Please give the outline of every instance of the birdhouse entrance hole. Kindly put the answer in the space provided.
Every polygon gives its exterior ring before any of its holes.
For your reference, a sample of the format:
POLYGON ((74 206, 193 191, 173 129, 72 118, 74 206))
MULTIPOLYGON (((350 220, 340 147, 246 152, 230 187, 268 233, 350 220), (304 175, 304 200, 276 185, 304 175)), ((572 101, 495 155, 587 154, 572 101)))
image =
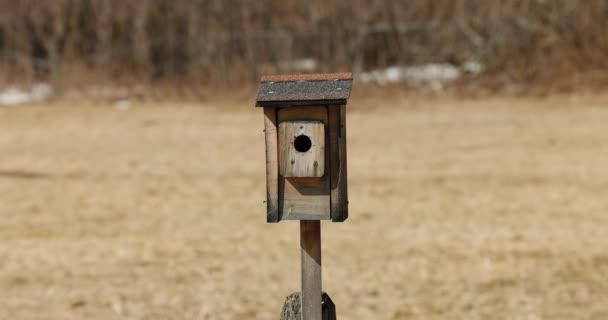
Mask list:
POLYGON ((297 152, 306 152, 310 150, 312 145, 312 141, 311 141, 310 137, 309 137, 305 135, 301 135, 297 137, 296 137, 294 141, 294 146, 297 152))

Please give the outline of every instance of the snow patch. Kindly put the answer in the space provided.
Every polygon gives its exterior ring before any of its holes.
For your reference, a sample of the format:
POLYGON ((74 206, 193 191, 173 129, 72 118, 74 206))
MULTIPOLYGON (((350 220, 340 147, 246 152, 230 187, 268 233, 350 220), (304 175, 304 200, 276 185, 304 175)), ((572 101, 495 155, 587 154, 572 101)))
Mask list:
POLYGON ((483 72, 483 65, 475 61, 469 61, 461 66, 445 63, 436 63, 417 65, 391 66, 385 69, 363 72, 359 76, 359 80, 364 83, 373 83, 383 85, 398 83, 406 83, 412 86, 422 86, 441 87, 442 84, 453 81, 461 77, 463 73, 476 74, 483 72))
POLYGON ((32 86, 31 90, 28 91, 20 89, 14 87, 10 87, 0 91, 0 106, 12 106, 26 103, 43 101, 51 97, 55 93, 51 85, 43 83, 39 83, 32 86))
POLYGON ((318 61, 312 58, 306 58, 304 59, 300 59, 293 61, 291 67, 293 70, 302 71, 313 71, 318 68, 318 61))
POLYGON ((123 99, 115 102, 114 103, 114 107, 118 110, 122 111, 126 111, 129 110, 130 106, 130 104, 129 100, 125 99, 123 99))
MULTIPOLYGON (((300 59, 287 60, 279 61, 278 64, 280 70, 287 70, 290 72, 312 72, 318 69, 319 65, 318 61, 313 58, 304 58, 300 59)), ((266 68, 270 69, 274 68, 271 66, 266 66, 266 68)))
POLYGON ((484 66, 480 63, 476 61, 466 61, 462 66, 462 70, 467 73, 474 74, 478 74, 484 71, 484 66))

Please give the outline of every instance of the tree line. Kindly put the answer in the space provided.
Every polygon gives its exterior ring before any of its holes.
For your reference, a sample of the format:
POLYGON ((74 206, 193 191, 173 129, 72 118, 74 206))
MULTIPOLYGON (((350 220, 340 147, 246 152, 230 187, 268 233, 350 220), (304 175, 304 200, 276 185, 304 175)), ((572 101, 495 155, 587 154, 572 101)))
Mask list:
POLYGON ((262 73, 299 72, 297 61, 308 59, 315 62, 307 71, 362 71, 398 64, 412 64, 432 62, 447 62, 458 64, 473 60, 483 63, 487 71, 522 81, 533 81, 581 71, 605 70, 608 64, 608 0, 503 0, 495 1, 473 0, 336 0, 332 1, 312 0, 279 1, 271 0, 22 0, 0 0, 0 74, 7 79, 26 80, 48 79, 57 83, 70 83, 90 74, 108 80, 127 79, 150 82, 177 80, 212 86, 227 86, 254 80, 262 73))

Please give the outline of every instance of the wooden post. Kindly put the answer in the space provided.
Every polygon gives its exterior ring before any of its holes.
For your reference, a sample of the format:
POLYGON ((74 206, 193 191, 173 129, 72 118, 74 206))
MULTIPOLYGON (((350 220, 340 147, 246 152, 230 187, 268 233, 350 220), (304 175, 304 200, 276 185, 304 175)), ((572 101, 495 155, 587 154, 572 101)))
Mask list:
POLYGON ((286 299, 281 310, 281 320, 336 320, 336 310, 335 305, 327 293, 322 292, 321 238, 320 225, 320 221, 316 220, 300 220, 300 227, 301 253, 301 282, 302 291, 290 294, 286 299))
POLYGON ((316 220, 302 220, 300 223, 301 259, 301 285, 302 291, 301 298, 302 320, 322 320, 321 306, 321 296, 322 292, 321 285, 322 281, 321 262, 321 242, 320 221, 316 220))

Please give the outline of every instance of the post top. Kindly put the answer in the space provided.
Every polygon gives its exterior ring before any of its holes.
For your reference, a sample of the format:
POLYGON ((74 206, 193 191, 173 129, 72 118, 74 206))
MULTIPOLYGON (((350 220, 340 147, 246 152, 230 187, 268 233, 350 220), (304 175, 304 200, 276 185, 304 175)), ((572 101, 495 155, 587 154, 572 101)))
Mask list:
POLYGON ((256 107, 275 107, 280 106, 285 107, 290 106, 340 104, 345 104, 350 95, 352 84, 352 73, 329 73, 327 74, 274 75, 264 76, 261 79, 256 100, 256 107))

